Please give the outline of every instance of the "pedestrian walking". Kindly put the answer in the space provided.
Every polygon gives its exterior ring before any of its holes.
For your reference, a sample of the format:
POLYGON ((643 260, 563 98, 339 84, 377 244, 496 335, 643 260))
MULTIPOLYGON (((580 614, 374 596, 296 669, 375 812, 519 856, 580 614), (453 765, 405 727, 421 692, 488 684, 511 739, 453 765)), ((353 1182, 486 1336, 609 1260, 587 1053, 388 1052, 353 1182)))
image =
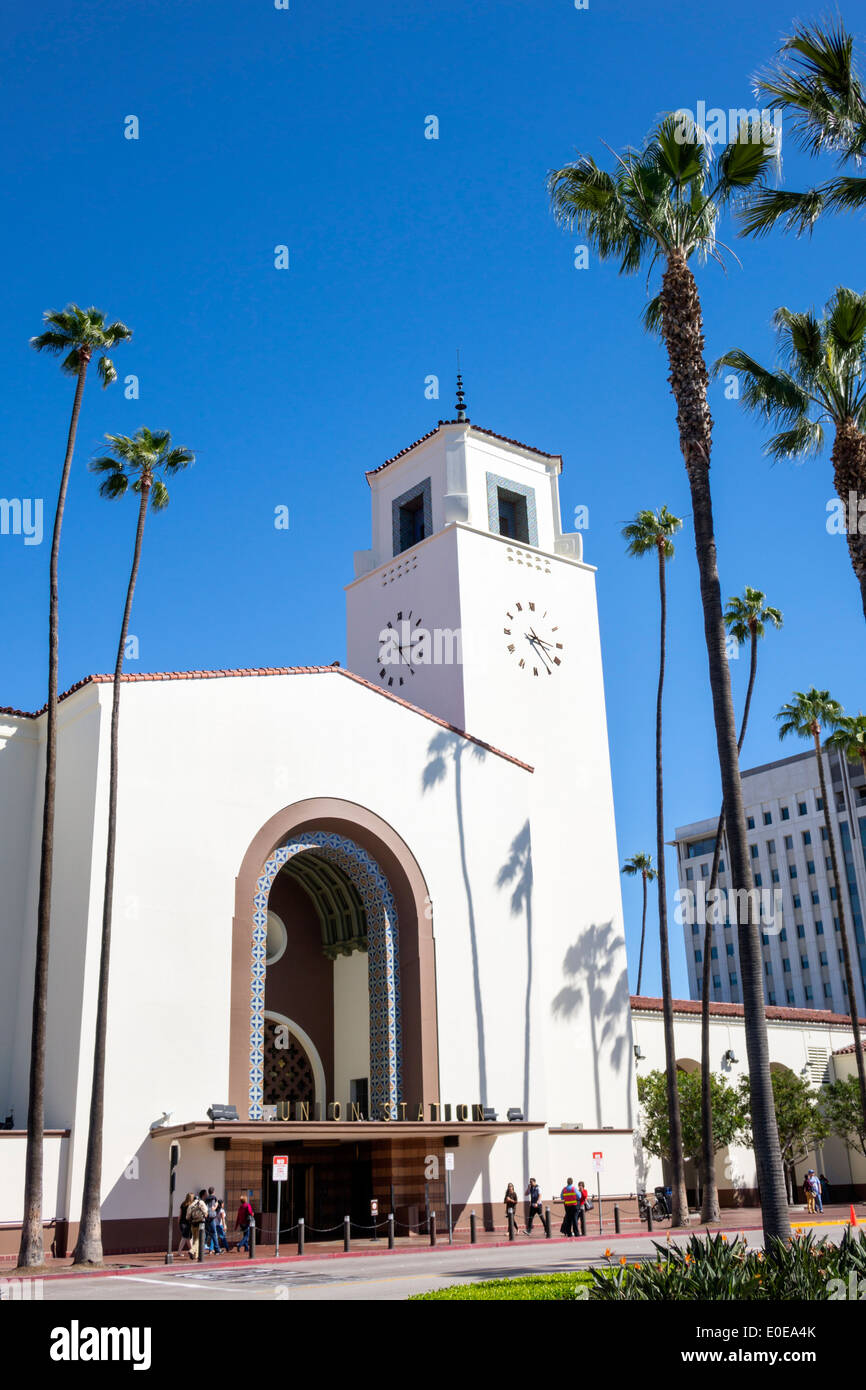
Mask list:
POLYGON ((812 1210, 817 1209, 818 1213, 823 1213, 823 1203, 821 1185, 820 1181, 814 1170, 810 1170, 807 1179, 811 1189, 813 1199, 812 1210))
POLYGON ((803 1181, 803 1192, 806 1202, 807 1212, 811 1213, 815 1213, 815 1194, 811 1182, 812 1170, 808 1170, 803 1181))
POLYGON ((227 1236, 227 1229, 225 1208, 223 1200, 220 1199, 218 1204, 217 1221, 216 1229, 220 1250, 228 1253, 230 1248, 227 1236))
POLYGON ((212 1187, 207 1190, 206 1200, 207 1212, 205 1225, 206 1247, 207 1252, 217 1256, 220 1252, 218 1236, 219 1201, 212 1187))
POLYGON ((181 1203, 179 1220, 180 1240, 177 1253, 189 1252, 192 1259, 191 1232, 191 1225, 188 1218, 188 1211, 190 1206, 195 1199, 193 1192, 188 1192, 181 1203))
POLYGON ((528 1235, 531 1233, 533 1222, 536 1217, 541 1219, 543 1228, 545 1224, 542 1206, 541 1190, 534 1177, 531 1177, 528 1184, 525 1195, 529 1200, 529 1211, 528 1218, 524 1233, 528 1235))
POLYGON ((565 1210, 564 1220, 562 1226, 562 1233, 568 1237, 580 1235, 577 1220, 580 1200, 578 1191, 575 1187, 572 1178, 568 1176, 567 1181, 560 1194, 565 1210))
POLYGON ((206 1192, 203 1188, 196 1199, 195 1196, 187 1209, 187 1216, 191 1229, 191 1245, 190 1258, 198 1261, 201 1243, 204 1239, 205 1224, 207 1216, 206 1192))
POLYGON ((254 1218, 254 1212, 246 1197, 241 1197, 236 1220, 236 1226, 242 1233, 242 1237, 237 1246, 237 1250, 245 1249, 249 1250, 250 1231, 254 1218))
POLYGON ((509 1182, 504 1197, 506 1216, 506 1225, 509 1212, 513 1215, 515 1234, 519 1232, 517 1212, 518 1202, 518 1197, 513 1183, 509 1182))

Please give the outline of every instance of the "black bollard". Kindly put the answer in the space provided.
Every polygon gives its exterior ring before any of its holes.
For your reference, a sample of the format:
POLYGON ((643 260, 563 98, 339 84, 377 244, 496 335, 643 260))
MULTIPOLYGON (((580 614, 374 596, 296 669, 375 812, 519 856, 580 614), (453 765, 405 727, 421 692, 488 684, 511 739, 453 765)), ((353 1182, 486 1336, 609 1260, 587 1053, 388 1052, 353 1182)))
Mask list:
POLYGON ((477 1244, 477 1217, 474 1210, 470 1212, 470 1240, 471 1244, 477 1244))
POLYGON ((552 1234, 551 1211, 549 1206, 546 1206, 544 1214, 543 1222, 545 1229, 545 1235, 547 1239, 550 1239, 552 1234))
POLYGON ((298 1255, 304 1255, 305 1233, 305 1218, 299 1218, 298 1225, 298 1255))
POLYGON ((651 1204, 647 1201, 647 1228, 650 1233, 653 1229, 653 1217, 651 1204))
POLYGON ((388 1239, 388 1249, 394 1249, 395 1245, 395 1220, 393 1212, 390 1212, 387 1219, 388 1239))
POLYGON ((579 1228, 581 1237, 586 1235, 586 1218, 584 1210, 581 1208, 579 1215, 579 1228))
POLYGON ((196 1228, 198 1232, 198 1237, 197 1260, 204 1263, 205 1249, 205 1233, 206 1229, 205 1225, 200 1223, 196 1228))
POLYGON ((507 1219, 508 1237, 509 1241, 513 1241, 515 1238, 515 1225, 513 1212, 510 1207, 507 1213, 507 1219))
POLYGON ((256 1232, 254 1218, 250 1221, 249 1232, 249 1258, 253 1259, 255 1255, 256 1232))
POLYGON ((436 1246, 436 1214, 434 1210, 430 1215, 428 1224, 430 1245, 432 1246, 436 1246))
POLYGON ((344 1252, 348 1253, 350 1250, 351 1224, 351 1219, 348 1215, 344 1217, 343 1228, 343 1244, 344 1252))
POLYGON ((621 1226, 620 1209, 618 1204, 614 1204, 614 1221, 616 1234, 621 1233, 621 1226))

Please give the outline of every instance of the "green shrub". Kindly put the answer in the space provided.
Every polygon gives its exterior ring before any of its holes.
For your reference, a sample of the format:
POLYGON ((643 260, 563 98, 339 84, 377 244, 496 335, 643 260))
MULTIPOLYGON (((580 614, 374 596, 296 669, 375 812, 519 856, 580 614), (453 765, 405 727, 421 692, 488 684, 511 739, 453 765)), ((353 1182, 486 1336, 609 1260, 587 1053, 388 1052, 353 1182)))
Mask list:
POLYGON ((592 1269, 593 1283, 589 1298, 598 1301, 695 1301, 764 1299, 778 1301, 825 1300, 840 1296, 838 1280, 846 1284, 850 1275, 866 1278, 866 1230, 855 1234, 848 1228, 838 1246, 825 1239, 817 1241, 812 1231, 787 1241, 772 1240, 765 1251, 749 1250, 742 1238, 729 1239, 722 1233, 706 1237, 692 1236, 686 1246, 654 1244, 655 1254, 628 1266, 623 1259, 617 1265, 609 1251, 605 1268, 592 1269))

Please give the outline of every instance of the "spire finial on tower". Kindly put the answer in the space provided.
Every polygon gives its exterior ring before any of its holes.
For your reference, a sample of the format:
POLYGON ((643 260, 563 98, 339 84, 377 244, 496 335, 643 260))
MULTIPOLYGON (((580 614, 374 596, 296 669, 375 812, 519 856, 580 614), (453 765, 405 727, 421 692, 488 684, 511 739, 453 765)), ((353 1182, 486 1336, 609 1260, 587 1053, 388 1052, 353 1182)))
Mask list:
POLYGON ((457 353, 457 384, 456 417, 458 421, 465 421, 468 419, 466 409, 466 405, 461 372, 460 371, 460 351, 458 348, 457 353))

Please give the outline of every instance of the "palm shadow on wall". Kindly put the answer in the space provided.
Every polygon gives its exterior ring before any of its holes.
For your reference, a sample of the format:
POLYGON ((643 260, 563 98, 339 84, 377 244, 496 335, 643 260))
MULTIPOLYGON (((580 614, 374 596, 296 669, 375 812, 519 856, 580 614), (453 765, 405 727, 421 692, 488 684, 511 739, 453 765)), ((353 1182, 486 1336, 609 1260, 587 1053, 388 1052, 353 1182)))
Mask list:
POLYGON ((468 753, 475 761, 483 761, 486 756, 486 749, 453 733, 444 730, 433 737, 428 747, 428 761, 422 775, 422 792, 426 793, 447 781, 450 767, 454 768, 454 793, 461 871, 466 900, 470 938, 479 1068, 480 1104, 487 1105, 487 1065, 483 1010, 481 994, 476 914, 466 852, 466 836, 463 803, 463 762, 468 753))
POLYGON ((617 965, 622 940, 614 930, 612 920, 599 924, 592 924, 582 931, 576 942, 567 949, 563 962, 563 972, 569 982, 554 997, 552 1009, 555 1016, 570 1020, 585 1005, 588 1013, 592 1053, 592 1071, 598 1124, 603 1125, 602 1088, 599 1067, 599 1057, 602 1050, 608 1051, 612 1066, 618 1073, 625 1065, 628 1070, 627 1083, 630 1108, 633 1059, 628 1034, 621 1031, 621 1020, 628 1017, 629 995, 627 972, 617 965))
MULTIPOLYGON (((446 783, 452 765, 454 770, 454 792, 461 872, 466 900, 470 939, 478 1056, 479 1100, 482 1105, 487 1105, 487 1066, 483 1008, 481 994, 476 914, 466 852, 466 834, 463 801, 463 763, 467 753, 475 760, 483 761, 486 756, 486 749, 444 729, 432 738, 428 748, 428 762, 422 774, 422 794, 446 783)), ((482 1173, 482 1198, 485 1229, 493 1229, 489 1164, 484 1163, 482 1173)))
MULTIPOLYGON (((522 1109, 525 1121, 529 1121, 530 1085, 531 1001, 533 973, 532 928, 532 867, 530 826, 527 820, 512 842, 508 859, 499 872, 496 883, 499 888, 511 887, 511 914, 516 917, 525 917, 526 939, 526 978, 524 1012, 524 1077, 522 1109)), ((529 1163, 529 1134, 523 1131, 523 1157, 524 1175, 528 1175, 529 1163)))

